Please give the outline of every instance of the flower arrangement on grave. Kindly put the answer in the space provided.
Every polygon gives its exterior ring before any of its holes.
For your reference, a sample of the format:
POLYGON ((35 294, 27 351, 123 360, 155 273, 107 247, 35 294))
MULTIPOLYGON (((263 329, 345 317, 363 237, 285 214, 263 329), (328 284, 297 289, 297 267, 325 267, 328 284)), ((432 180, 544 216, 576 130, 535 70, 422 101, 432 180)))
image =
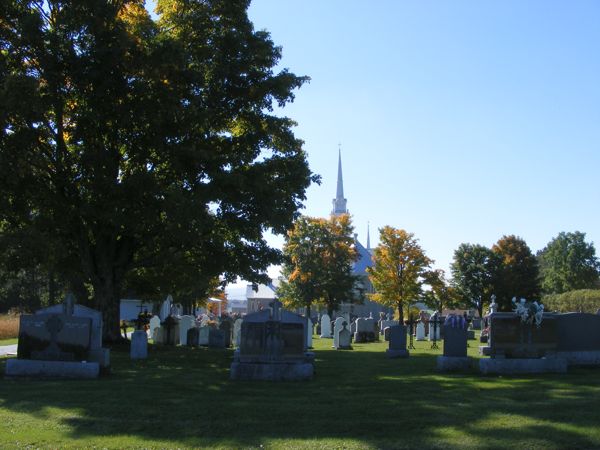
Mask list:
POLYGON ((528 301, 523 298, 518 303, 515 296, 512 300, 514 309, 512 310, 521 318, 521 322, 527 324, 531 324, 535 323, 536 327, 540 327, 543 319, 544 305, 542 304, 538 304, 537 301, 528 301))

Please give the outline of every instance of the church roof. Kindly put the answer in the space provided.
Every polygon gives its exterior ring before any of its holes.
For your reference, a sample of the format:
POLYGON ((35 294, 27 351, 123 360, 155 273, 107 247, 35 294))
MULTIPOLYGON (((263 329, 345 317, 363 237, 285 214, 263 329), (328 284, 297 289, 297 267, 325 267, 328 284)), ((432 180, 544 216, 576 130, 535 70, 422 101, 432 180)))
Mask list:
POLYGON ((367 267, 373 266, 372 256, 370 251, 366 248, 355 238, 355 247, 359 255, 359 259, 354 263, 353 272, 356 275, 367 275, 366 271, 367 267))

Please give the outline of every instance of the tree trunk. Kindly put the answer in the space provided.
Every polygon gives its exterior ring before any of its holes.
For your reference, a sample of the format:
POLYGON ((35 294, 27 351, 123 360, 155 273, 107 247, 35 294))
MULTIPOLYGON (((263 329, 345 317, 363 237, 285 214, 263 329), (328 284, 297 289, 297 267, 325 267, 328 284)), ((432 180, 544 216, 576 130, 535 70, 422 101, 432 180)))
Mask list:
POLYGON ((398 302, 399 323, 400 325, 404 325, 404 321, 403 308, 402 302, 398 302))
POLYGON ((113 274, 104 274, 99 276, 97 281, 94 285, 94 298, 95 308, 102 312, 103 324, 103 342, 119 342, 123 340, 120 331, 120 287, 113 274))

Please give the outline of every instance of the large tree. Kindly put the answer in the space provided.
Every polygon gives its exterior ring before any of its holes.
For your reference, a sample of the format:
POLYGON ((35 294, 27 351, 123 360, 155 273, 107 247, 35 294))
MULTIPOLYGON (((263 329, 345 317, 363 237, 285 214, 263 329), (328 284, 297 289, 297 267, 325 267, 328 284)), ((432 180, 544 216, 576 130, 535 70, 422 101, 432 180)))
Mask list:
POLYGON ((489 301, 490 296, 493 294, 495 277, 499 264, 499 257, 490 249, 482 245, 463 243, 455 250, 451 270, 453 279, 453 283, 464 304, 476 309, 481 317, 483 317, 484 304, 489 301))
POLYGON ((412 303, 418 300, 422 294, 422 286, 427 278, 432 260, 426 256, 413 234, 401 229, 386 226, 380 229, 380 243, 374 251, 373 258, 373 266, 367 269, 368 274, 376 293, 369 295, 371 299, 386 306, 398 308, 400 323, 404 323, 404 309, 408 309, 412 303))
POLYGON ((576 231, 572 233, 562 232, 548 243, 546 247, 537 254, 540 265, 541 287, 545 294, 558 294, 574 290, 589 289, 598 287, 600 264, 595 254, 594 244, 585 242, 585 233, 576 231))
POLYGON ((503 236, 492 248, 492 252, 499 258, 499 262, 494 279, 494 293, 497 297, 497 302, 500 310, 509 312, 512 308, 512 297, 525 298, 529 300, 538 299, 540 294, 539 275, 539 267, 536 257, 532 254, 531 250, 523 239, 513 235, 508 236, 503 236))
POLYGON ((140 0, 60 0, 37 1, 5 0, 0 5, 0 188, 3 194, 0 209, 3 232, 30 228, 55 245, 70 271, 93 288, 93 305, 103 311, 106 339, 118 338, 119 299, 123 283, 135 268, 176 266, 201 274, 204 281, 223 273, 225 281, 240 275, 252 280, 261 280, 268 265, 279 260, 280 252, 268 246, 262 234, 267 230, 284 234, 297 214, 309 183, 316 179, 309 170, 301 143, 292 133, 293 121, 272 111, 293 100, 292 91, 308 80, 284 70, 273 72, 281 57, 281 49, 273 44, 267 32, 254 30, 247 16, 248 0, 215 0, 205 1, 157 0, 157 20, 151 18, 140 0))
POLYGON ((352 273, 353 264, 359 257, 354 245, 353 230, 349 214, 338 216, 332 215, 329 219, 305 217, 299 218, 288 233, 284 248, 284 257, 283 274, 285 278, 278 291, 283 301, 291 306, 307 308, 307 316, 310 316, 311 305, 316 301, 325 305, 330 315, 343 301, 352 302, 360 299, 361 293, 357 291, 358 277, 352 273))

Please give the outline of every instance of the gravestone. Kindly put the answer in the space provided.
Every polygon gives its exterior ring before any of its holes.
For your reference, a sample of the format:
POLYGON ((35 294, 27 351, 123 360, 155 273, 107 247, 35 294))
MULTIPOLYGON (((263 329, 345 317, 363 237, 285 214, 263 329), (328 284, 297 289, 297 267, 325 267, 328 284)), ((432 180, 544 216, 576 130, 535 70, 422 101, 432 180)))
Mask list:
POLYGON ((384 341, 389 342, 390 326, 387 326, 384 330, 383 334, 384 336, 384 341))
POLYGON ((101 368, 108 370, 109 360, 109 351, 102 348, 102 320, 101 313, 81 305, 75 305, 74 297, 69 293, 62 305, 55 305, 38 311, 32 315, 21 315, 20 320, 19 337, 17 353, 17 359, 8 359, 6 367, 6 377, 33 376, 71 378, 97 378, 101 368))
POLYGON ((208 346, 209 344, 209 339, 210 327, 208 326, 203 326, 205 327, 201 327, 197 330, 199 331, 198 344, 200 346, 208 346))
POLYGON ((425 336, 425 326, 423 322, 419 321, 416 326, 415 339, 418 341, 423 341, 426 339, 425 336))
POLYGON ((397 325, 399 325, 399 322, 395 320, 393 320, 385 319, 380 322, 380 333, 383 334, 384 334, 384 332, 385 328, 397 325))
POLYGON ((233 333, 233 341, 236 348, 239 348, 240 344, 241 334, 241 329, 243 321, 240 317, 234 322, 233 333))
POLYGON ((162 323, 158 333, 156 333, 156 337, 155 344, 176 346, 179 342, 179 320, 172 316, 168 316, 162 323))
POLYGON ((375 328, 374 330, 375 323, 374 319, 370 318, 358 318, 356 321, 356 330, 354 334, 354 342, 358 343, 375 342, 375 328))
POLYGON ((334 348, 338 348, 338 335, 340 331, 344 328, 343 323, 346 323, 345 318, 341 317, 338 317, 334 323, 333 332, 333 343, 332 347, 334 348))
POLYGON ((188 330, 195 327, 195 317, 188 315, 184 315, 180 317, 179 324, 179 343, 184 346, 187 345, 188 330))
POLYGON ((353 336, 356 331, 356 319, 355 321, 351 323, 350 332, 351 330, 351 332, 353 336))
POLYGON ((307 318, 306 333, 306 347, 308 348, 312 348, 312 342, 313 328, 313 324, 310 318, 307 318))
POLYGON ((231 348, 233 323, 231 319, 227 317, 228 318, 223 318, 219 326, 219 329, 223 332, 224 338, 224 344, 225 348, 231 348))
POLYGON ((439 318, 437 313, 434 313, 430 318, 428 325, 429 325, 428 336, 429 341, 437 341, 441 340, 441 326, 443 322, 440 322, 439 318))
POLYGON ((396 325, 389 328, 389 345, 386 354, 388 358, 405 358, 409 356, 409 352, 406 348, 407 335, 406 326, 402 325, 396 325))
POLYGON ((532 324, 522 322, 520 317, 514 313, 492 313, 488 318, 490 324, 489 329, 489 347, 480 348, 480 352, 491 357, 479 359, 479 370, 485 374, 505 374, 546 373, 550 372, 561 373, 566 372, 568 365, 566 359, 557 357, 558 341, 558 314, 544 313, 540 328, 532 324))
POLYGON ((351 341, 351 333, 348 328, 348 324, 343 317, 342 328, 338 331, 337 336, 337 345, 336 350, 352 350, 351 341))
POLYGON ((130 355, 130 359, 146 359, 148 355, 148 338, 147 333, 143 330, 135 330, 131 336, 130 355))
POLYGON ((558 339, 557 356, 566 359, 569 365, 580 366, 600 366, 600 315, 588 313, 565 313, 557 316, 557 331, 558 339))
POLYGON ((158 316, 154 316, 150 319, 149 326, 149 337, 154 340, 155 330, 160 327, 160 319, 158 316))
POLYGON ((226 348, 226 336, 225 332, 221 329, 211 328, 213 327, 209 327, 208 340, 208 346, 211 348, 226 348))
MULTIPOLYGON (((276 300, 271 303, 272 309, 260 311, 246 316, 242 325, 240 348, 234 352, 234 360, 231 366, 231 379, 238 380, 268 380, 272 381, 305 380, 312 379, 314 372, 314 354, 306 351, 305 317, 281 309, 281 303, 276 300)), ((322 321, 322 326, 327 322, 322 321)))
POLYGON ((471 366, 471 361, 467 354, 467 340, 468 336, 467 329, 468 324, 463 316, 450 315, 445 321, 444 326, 444 337, 443 356, 437 356, 437 371, 468 370, 471 366))
POLYGON ((187 335, 186 338, 186 345, 190 347, 198 347, 199 345, 199 328, 195 327, 188 329, 187 335))
POLYGON ((472 320, 472 326, 473 330, 481 330, 481 322, 482 322, 481 318, 477 317, 474 317, 472 320))
POLYGON ((171 307, 173 300, 172 296, 168 295, 166 299, 163 302, 159 311, 159 318, 162 323, 171 313, 171 307))
POLYGON ((321 318, 321 333, 320 337, 323 338, 332 338, 331 331, 331 320, 328 314, 324 314, 321 318))

